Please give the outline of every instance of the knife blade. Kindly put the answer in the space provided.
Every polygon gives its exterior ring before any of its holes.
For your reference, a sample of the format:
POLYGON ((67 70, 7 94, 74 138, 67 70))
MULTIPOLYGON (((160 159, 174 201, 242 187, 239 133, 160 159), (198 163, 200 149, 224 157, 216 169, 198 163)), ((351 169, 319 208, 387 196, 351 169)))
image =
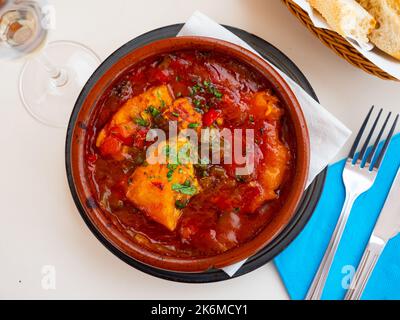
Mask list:
POLYGON ((395 236, 400 232, 400 168, 399 168, 388 195, 383 208, 373 231, 373 235, 381 239, 386 242, 395 236))
POLYGON ((379 217, 356 272, 352 281, 350 287, 345 296, 345 300, 360 300, 363 292, 379 258, 389 240, 395 236, 400 232, 400 203, 399 199, 400 195, 400 168, 399 168, 379 217))

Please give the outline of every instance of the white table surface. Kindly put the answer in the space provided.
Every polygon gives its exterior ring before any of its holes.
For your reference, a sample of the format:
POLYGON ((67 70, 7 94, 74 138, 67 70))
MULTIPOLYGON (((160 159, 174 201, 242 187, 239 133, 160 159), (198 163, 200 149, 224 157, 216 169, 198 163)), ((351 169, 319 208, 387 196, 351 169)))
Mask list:
MULTIPOLYGON (((93 236, 84 223, 74 205, 67 183, 64 164, 65 130, 50 128, 38 123, 28 115, 19 99, 17 83, 23 61, 11 62, 0 61, 0 197, 1 201, 0 246, 0 298, 108 298, 131 299, 288 299, 287 293, 272 262, 252 273, 223 283, 196 285, 174 283, 152 277, 134 269, 115 257, 93 236), (54 265, 56 272, 56 290, 46 290, 41 287, 43 265, 54 265)), ((364 114, 371 103, 400 112, 400 84, 381 80, 356 69, 338 57, 323 45, 293 17, 279 0, 151 0, 139 1, 125 0, 101 1, 97 0, 73 1, 52 0, 56 10, 56 29, 52 32, 50 40, 74 40, 85 44, 94 50, 103 59, 127 41, 154 28, 185 21, 196 8, 219 22, 244 29, 267 40, 279 48, 295 62, 309 79, 324 106, 353 130, 357 130, 364 114)), ((346 148, 340 155, 346 155, 346 148)))

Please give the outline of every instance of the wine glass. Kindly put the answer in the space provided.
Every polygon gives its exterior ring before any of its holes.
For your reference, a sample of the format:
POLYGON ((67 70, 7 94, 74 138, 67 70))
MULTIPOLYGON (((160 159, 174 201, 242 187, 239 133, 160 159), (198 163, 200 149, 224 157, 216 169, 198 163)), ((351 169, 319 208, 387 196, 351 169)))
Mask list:
POLYGON ((56 127, 66 127, 74 104, 82 88, 90 76, 100 63, 99 57, 88 47, 73 41, 57 41, 46 43, 49 31, 54 23, 54 9, 44 0, 31 1, 25 0, 0 0, 0 59, 17 59, 23 57, 28 58, 23 67, 19 80, 19 91, 22 102, 28 112, 37 120, 46 125, 56 127))

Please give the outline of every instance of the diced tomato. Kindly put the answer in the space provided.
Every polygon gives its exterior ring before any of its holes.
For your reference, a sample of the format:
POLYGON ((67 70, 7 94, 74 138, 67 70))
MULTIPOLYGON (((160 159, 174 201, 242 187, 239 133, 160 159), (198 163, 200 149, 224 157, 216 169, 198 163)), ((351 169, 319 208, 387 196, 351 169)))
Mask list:
POLYGON ((112 135, 108 135, 104 140, 101 146, 100 145, 100 150, 102 155, 105 156, 112 155, 110 156, 116 155, 121 151, 122 147, 122 141, 112 135))
POLYGON ((163 190, 164 186, 162 182, 154 181, 152 183, 153 185, 161 190, 163 190))
POLYGON ((145 75, 142 68, 141 68, 136 71, 136 72, 131 75, 131 79, 132 83, 138 83, 144 80, 145 80, 145 75))
POLYGON ((133 144, 134 140, 133 135, 134 135, 136 130, 137 130, 137 126, 131 126, 126 125, 122 126, 116 126, 110 129, 110 133, 115 136, 120 140, 126 145, 130 146, 133 144))
POLYGON ((112 191, 114 193, 118 194, 119 199, 120 198, 124 198, 128 188, 128 178, 126 177, 124 177, 117 183, 113 186, 112 191))
POLYGON ((206 112, 203 116, 203 125, 206 126, 211 126, 214 122, 219 116, 220 114, 221 113, 214 109, 210 109, 210 110, 206 112))
POLYGON ((173 59, 170 63, 170 68, 176 72, 178 74, 183 74, 187 73, 187 68, 191 65, 189 60, 184 59, 176 58, 178 59, 173 59))
POLYGON ((149 129, 145 128, 143 128, 138 130, 133 138, 133 145, 138 148, 142 149, 144 146, 146 140, 146 136, 149 129))
POLYGON ((124 145, 130 146, 134 143, 134 139, 133 136, 124 137, 120 136, 117 136, 119 140, 121 140, 122 141, 124 145))
POLYGON ((195 245, 194 246, 201 251, 210 251, 219 252, 224 249, 222 244, 218 241, 217 237, 217 233, 215 229, 215 223, 207 223, 200 225, 192 218, 190 221, 183 223, 180 229, 181 241, 185 244, 195 245))
POLYGON ((134 127, 129 129, 129 130, 124 128, 128 126, 116 126, 110 129, 110 136, 114 137, 117 140, 128 146, 134 146, 138 148, 143 148, 144 146, 145 141, 147 133, 149 129, 145 128, 139 128, 139 127, 135 125, 134 127))
POLYGON ((213 212, 203 212, 205 213, 200 213, 185 215, 184 214, 182 218, 179 232, 180 232, 182 242, 188 244, 195 244, 199 249, 210 248, 208 247, 219 249, 219 245, 216 240, 215 233, 217 218, 213 212))
POLYGON ((88 154, 87 153, 86 158, 89 163, 93 163, 97 160, 98 156, 95 154, 88 154))
POLYGON ((168 74, 167 71, 161 70, 157 68, 157 69, 154 70, 153 75, 154 79, 159 82, 165 84, 163 83, 168 83, 170 79, 168 74))
POLYGON ((262 202, 256 204, 257 201, 263 193, 263 189, 262 186, 257 183, 253 183, 252 185, 241 185, 239 188, 240 191, 244 200, 242 204, 242 208, 243 212, 248 213, 254 213, 254 210, 262 204, 262 202))
POLYGON ((234 208, 235 204, 234 198, 233 200, 230 196, 231 195, 221 195, 217 197, 216 197, 214 201, 215 201, 215 205, 221 210, 228 210, 228 211, 234 208))
POLYGON ((178 98, 182 96, 188 96, 190 93, 187 84, 186 84, 183 82, 175 82, 170 85, 172 89, 176 98, 178 98))

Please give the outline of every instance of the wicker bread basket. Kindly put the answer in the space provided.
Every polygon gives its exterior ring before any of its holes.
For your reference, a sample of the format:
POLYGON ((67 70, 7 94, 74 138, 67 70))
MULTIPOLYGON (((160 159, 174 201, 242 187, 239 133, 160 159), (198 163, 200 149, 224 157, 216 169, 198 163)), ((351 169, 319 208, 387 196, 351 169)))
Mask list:
POLYGON ((316 28, 311 21, 307 13, 291 0, 282 0, 293 14, 315 35, 327 46, 333 50, 337 54, 353 65, 361 69, 382 79, 389 80, 398 80, 382 70, 363 56, 355 49, 341 36, 337 33, 333 31, 316 28))

